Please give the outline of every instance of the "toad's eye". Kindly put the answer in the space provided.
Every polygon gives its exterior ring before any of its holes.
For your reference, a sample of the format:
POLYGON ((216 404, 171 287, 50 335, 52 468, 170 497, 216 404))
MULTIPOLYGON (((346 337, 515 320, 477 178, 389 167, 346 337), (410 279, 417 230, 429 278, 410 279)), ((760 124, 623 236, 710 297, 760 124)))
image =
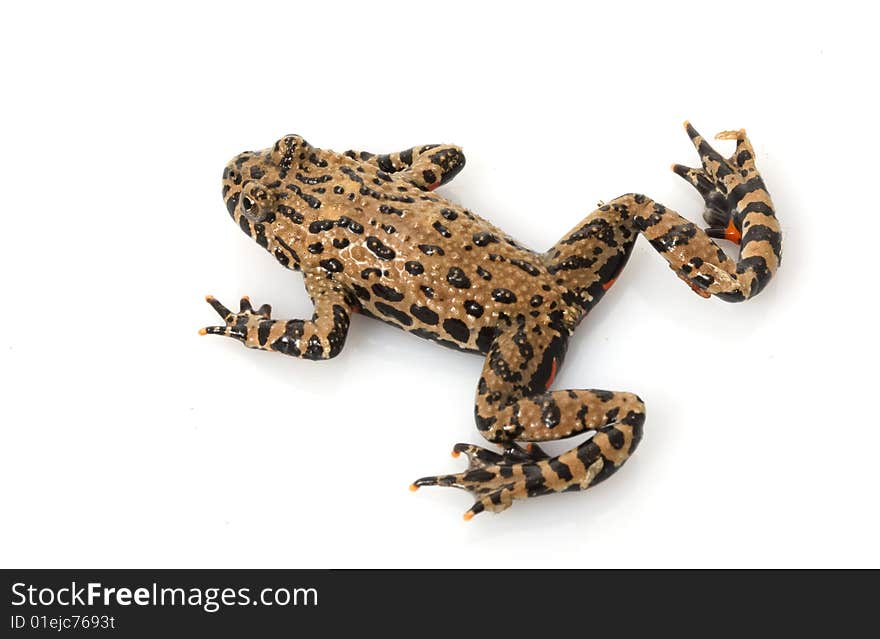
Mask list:
POLYGON ((258 196, 256 193, 246 193, 241 196, 240 205, 242 215, 253 222, 261 222, 265 217, 263 207, 257 202, 258 196))
POLYGON ((241 194, 239 205, 240 214, 255 223, 264 221, 272 207, 273 198, 270 193, 257 182, 251 181, 246 184, 241 194))

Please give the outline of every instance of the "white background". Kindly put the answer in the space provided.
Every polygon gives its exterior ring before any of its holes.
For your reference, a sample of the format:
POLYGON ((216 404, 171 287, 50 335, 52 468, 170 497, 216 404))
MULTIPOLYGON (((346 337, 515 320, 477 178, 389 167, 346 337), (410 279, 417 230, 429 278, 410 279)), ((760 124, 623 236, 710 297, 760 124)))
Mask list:
POLYGON ((744 2, 574 8, 574 3, 443 3, 185 3, 9 5, 4 12, 0 173, 3 197, 0 393, 2 400, 0 565, 33 567, 878 566, 877 261, 877 21, 844 2, 784 9, 744 2), (218 321, 202 297, 209 292, 231 305, 245 292, 281 317, 311 316, 300 276, 286 271, 231 223, 219 194, 221 168, 238 151, 269 146, 284 133, 300 133, 316 146, 391 151, 422 143, 453 142, 465 147, 469 165, 441 194, 487 217, 530 246, 544 251, 602 200, 638 190, 698 221, 702 200, 668 165, 698 162, 680 123, 687 117, 706 135, 746 126, 785 231, 784 260, 778 276, 759 298, 740 306, 694 296, 643 239, 617 284, 577 333, 555 387, 637 391, 649 405, 645 438, 636 456, 613 479, 585 493, 547 496, 463 523, 470 495, 450 489, 406 490, 413 478, 463 467, 448 455, 455 441, 481 442, 471 413, 481 359, 443 349, 364 317, 355 317, 346 348, 334 361, 315 363, 245 349, 233 341, 196 335, 198 327, 218 321))

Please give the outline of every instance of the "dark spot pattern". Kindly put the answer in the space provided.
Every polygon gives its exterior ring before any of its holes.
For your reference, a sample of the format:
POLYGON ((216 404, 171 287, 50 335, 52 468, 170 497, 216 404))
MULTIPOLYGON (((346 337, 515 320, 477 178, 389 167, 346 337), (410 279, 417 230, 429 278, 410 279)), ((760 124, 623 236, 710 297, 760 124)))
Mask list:
POLYGON ((444 320, 443 325, 444 330, 459 342, 467 342, 470 335, 470 330, 466 324, 460 320, 455 318, 451 318, 444 320))
POLYGON ((484 353, 488 353, 496 337, 498 332, 496 328, 487 326, 480 329, 476 341, 477 346, 480 352, 484 353))
POLYGON ((333 229, 335 225, 335 221, 327 219, 313 221, 309 226, 308 229, 310 233, 319 233, 333 229))
POLYGON ((536 276, 540 274, 539 269, 532 264, 526 261, 517 259, 513 259, 509 262, 527 273, 532 276, 536 276))
POLYGON ((444 250, 440 247, 435 245, 425 244, 420 244, 417 248, 426 255, 437 255, 441 256, 445 255, 444 250))
POLYGON ((321 207, 321 201, 317 198, 309 194, 304 193, 298 185, 294 184, 288 184, 287 188, 292 191, 312 208, 316 209, 321 207))
POLYGON ((497 302, 504 304, 514 304, 517 300, 516 295, 508 289, 504 288, 497 288, 492 291, 492 298, 497 302))
POLYGON ((362 234, 364 230, 364 226, 357 222, 346 216, 342 216, 336 221, 336 225, 341 228, 346 228, 350 231, 355 234, 362 234))
POLYGON ((497 237, 493 234, 489 232, 478 232, 473 234, 472 239, 473 243, 477 246, 484 247, 491 243, 497 243, 498 241, 497 237))
POLYGON ((471 282, 462 269, 457 267, 453 267, 448 270, 446 280, 453 286, 460 289, 467 289, 471 287, 471 282))
POLYGON ((467 314, 473 317, 478 318, 482 316, 484 312, 484 307, 477 302, 473 300, 466 300, 463 305, 467 314))
POLYGON ((330 273, 336 273, 343 272, 344 268, 341 262, 335 258, 331 258, 323 260, 319 262, 320 266, 330 273))
POLYGON ((439 321, 439 315, 428 307, 413 304, 410 308, 410 313, 417 319, 426 324, 433 325, 437 325, 439 321))
POLYGON ((411 317, 404 312, 383 302, 375 302, 374 306, 378 312, 387 317, 397 321, 405 326, 411 326, 413 322, 411 317))
POLYGON ((379 269, 374 267, 369 267, 362 270, 360 275, 362 279, 368 279, 372 276, 381 277, 383 272, 379 269))
POLYGON ((399 216, 403 216, 404 211, 393 206, 384 204, 379 206, 379 212, 386 214, 390 214, 399 216))
POLYGON ((366 245, 369 250, 380 259, 388 261, 389 260, 393 260, 396 256, 395 251, 381 242, 379 239, 374 236, 368 236, 366 239, 366 245))
POLYGON ((405 295, 392 287, 378 283, 374 283, 371 288, 374 294, 384 299, 394 302, 398 302, 404 299, 405 295))
POLYGON ((304 219, 303 215, 294 209, 288 206, 284 205, 278 205, 277 210, 280 214, 296 224, 301 224, 304 219))
POLYGON ((435 230, 442 236, 445 238, 450 238, 452 235, 446 227, 439 221, 435 221, 432 225, 435 230))

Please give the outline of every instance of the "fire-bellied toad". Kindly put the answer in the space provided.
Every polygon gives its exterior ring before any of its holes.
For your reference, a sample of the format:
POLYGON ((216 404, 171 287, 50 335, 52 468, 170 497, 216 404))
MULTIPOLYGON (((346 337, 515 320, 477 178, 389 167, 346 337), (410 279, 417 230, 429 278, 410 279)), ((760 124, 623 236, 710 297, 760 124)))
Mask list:
POLYGON ((545 253, 531 251, 476 214, 432 192, 460 172, 466 160, 458 146, 426 145, 391 154, 348 151, 342 154, 313 147, 297 135, 284 136, 269 149, 237 155, 223 171, 223 196, 232 219, 283 266, 302 272, 315 309, 312 319, 271 320, 268 304, 254 310, 246 297, 234 313, 211 297, 207 299, 226 322, 201 331, 233 337, 249 347, 315 360, 332 358, 343 349, 352 313, 359 312, 448 347, 486 356, 477 388, 475 414, 478 432, 501 447, 500 453, 465 444, 456 444, 453 454, 466 453, 470 466, 462 473, 421 478, 411 486, 440 485, 467 489, 477 497, 466 518, 486 510, 501 512, 515 500, 553 492, 583 490, 611 476, 632 455, 642 436, 646 408, 637 394, 599 390, 550 390, 573 330, 613 283, 627 261, 639 234, 644 235, 683 281, 701 296, 739 302, 758 294, 773 276, 781 257, 781 234, 767 190, 755 167, 754 152, 743 130, 720 133, 718 139, 737 140, 733 157, 723 158, 686 122, 686 130, 701 156, 701 170, 675 165, 673 170, 693 185, 705 199, 706 231, 644 195, 626 194, 600 206, 545 253), (592 430, 595 436, 560 456, 549 456, 532 443, 569 437, 592 430), (740 245, 739 260, 730 260, 711 238, 730 240, 740 245))

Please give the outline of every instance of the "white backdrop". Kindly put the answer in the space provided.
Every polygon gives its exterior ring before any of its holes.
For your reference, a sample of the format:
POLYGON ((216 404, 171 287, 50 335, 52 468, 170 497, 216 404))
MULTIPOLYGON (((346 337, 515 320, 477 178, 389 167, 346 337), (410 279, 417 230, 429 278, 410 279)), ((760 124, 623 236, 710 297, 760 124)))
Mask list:
POLYGON ((8 567, 835 566, 879 566, 876 456, 880 445, 876 399, 877 120, 875 20, 846 1, 784 10, 750 2, 578 7, 567 3, 443 3, 184 3, 9 5, 4 16, 0 173, 5 201, 0 251, 3 284, 1 326, 0 564, 8 567), (451 142, 464 146, 469 165, 442 193, 488 218, 528 245, 544 251, 600 201, 638 190, 698 221, 702 202, 695 191, 667 169, 671 162, 698 163, 680 123, 687 117, 706 135, 746 126, 784 228, 784 263, 763 295, 741 306, 700 299, 679 281, 643 239, 616 285, 575 336, 555 387, 633 390, 648 403, 645 439, 633 459, 614 478, 590 491, 517 502, 508 512, 461 521, 470 495, 450 489, 406 490, 413 478, 463 467, 448 455, 455 441, 482 443, 473 423, 472 399, 482 360, 438 347, 364 317, 355 317, 346 348, 336 360, 318 363, 247 350, 231 340, 197 336, 197 328, 218 320, 202 298, 208 292, 229 304, 245 293, 283 317, 311 315, 300 276, 287 272, 231 223, 219 194, 222 165, 241 150, 266 147, 284 133, 300 133, 316 146, 391 151, 422 143, 451 142), (554 187, 559 170, 579 177, 565 191, 554 187))

